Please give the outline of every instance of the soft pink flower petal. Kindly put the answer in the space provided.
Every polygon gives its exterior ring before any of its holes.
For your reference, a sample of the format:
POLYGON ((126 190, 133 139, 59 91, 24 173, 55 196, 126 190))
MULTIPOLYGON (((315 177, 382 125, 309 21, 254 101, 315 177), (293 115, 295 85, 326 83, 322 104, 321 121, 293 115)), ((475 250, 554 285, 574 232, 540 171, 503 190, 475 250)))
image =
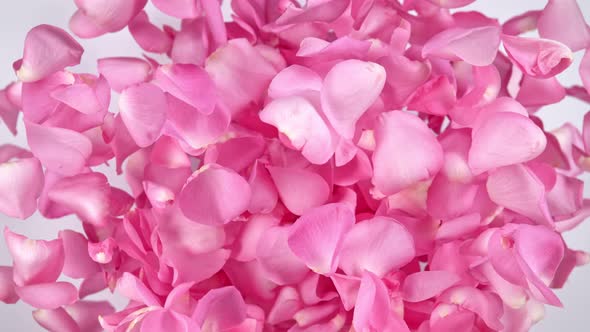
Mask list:
POLYGON ((564 256, 564 246, 563 241, 558 234, 550 230, 543 226, 520 225, 513 235, 515 250, 536 276, 548 286, 551 282, 564 256))
POLYGON ((17 135, 17 125, 18 115, 20 110, 18 106, 13 104, 9 99, 7 89, 3 89, 5 90, 0 90, 0 118, 13 135, 17 135))
POLYGON ((450 220, 443 222, 436 234, 436 239, 440 241, 453 240, 461 238, 467 236, 471 233, 477 230, 480 226, 481 218, 478 213, 472 213, 450 220))
POLYGON ((120 277, 117 282, 117 291, 129 299, 140 303, 149 306, 161 306, 160 300, 153 293, 143 282, 131 273, 125 272, 120 277))
POLYGON ((456 93, 455 89, 446 76, 435 77, 418 88, 411 97, 408 103, 408 108, 422 113, 438 115, 446 115, 449 110, 453 108, 456 102, 456 93))
POLYGON ((125 89, 131 86, 142 83, 147 81, 150 75, 151 67, 148 62, 138 58, 126 57, 113 57, 109 58, 102 58, 98 60, 97 65, 98 71, 107 81, 112 89, 118 92, 122 92, 125 89))
POLYGON ((585 21, 583 14, 576 0, 549 0, 538 18, 538 29, 540 37, 556 40, 568 46, 573 52, 586 48, 590 45, 590 29, 585 21))
POLYGON ((36 308, 43 309, 55 309, 62 306, 71 304, 78 300, 78 291, 74 285, 66 282, 54 282, 50 283, 43 283, 17 287, 16 290, 22 301, 36 308))
POLYGON ((306 2, 305 8, 300 8, 297 6, 292 5, 287 7, 284 13, 276 20, 276 24, 283 25, 310 22, 318 22, 316 21, 331 22, 338 18, 347 8, 349 6, 350 0, 312 0, 306 2))
POLYGON ((433 270, 435 271, 424 271, 411 274, 405 278, 401 291, 405 301, 412 302, 420 302, 429 299, 438 295, 447 289, 458 283, 461 279, 454 273, 443 270, 439 271, 433 270))
POLYGON ((505 22, 502 26, 502 33, 509 35, 518 35, 537 29, 537 22, 540 15, 542 11, 536 10, 526 11, 524 14, 522 14, 514 17, 505 22))
POLYGON ((277 99, 268 104, 259 114, 260 119, 264 122, 276 127, 282 138, 284 137, 292 147, 301 151, 302 155, 315 164, 324 164, 331 158, 334 153, 332 135, 329 128, 313 105, 306 98, 295 96, 277 99))
POLYGON ((142 83, 142 84, 130 87, 124 90, 119 99, 119 105, 121 117, 131 136, 139 147, 145 147, 150 145, 155 142, 160 135, 166 119, 167 108, 168 104, 164 93, 160 88, 150 83, 142 83))
POLYGON ((338 265, 340 252, 346 235, 354 224, 354 215, 349 206, 343 203, 335 203, 326 205, 309 210, 303 215, 291 226, 291 230, 287 241, 290 248, 296 256, 300 258, 308 267, 317 273, 327 274, 335 271, 338 265))
POLYGON ((520 88, 515 99, 526 107, 539 107, 560 102, 562 100, 566 97, 566 90, 555 77, 553 77, 546 79, 539 79, 525 75, 522 80, 520 88))
POLYGON ((80 332, 80 328, 74 319, 68 314, 64 308, 59 307, 54 309, 40 309, 33 311, 33 317, 36 322, 48 331, 53 332, 80 332))
POLYGON ((101 173, 93 172, 91 173, 86 173, 60 179, 50 188, 47 194, 50 200, 59 205, 76 214, 83 222, 87 222, 96 225, 103 225, 110 213, 109 207, 110 199, 110 187, 106 177, 101 173))
POLYGON ((26 36, 23 56, 22 61, 17 69, 17 75, 22 82, 34 82, 46 77, 67 67, 79 64, 84 50, 69 34, 60 28, 49 25, 39 25, 30 30, 26 36))
POLYGON ((584 86, 587 92, 590 93, 590 51, 586 50, 580 64, 579 71, 580 76, 584 86))
POLYGON ((66 312, 75 320, 81 331, 98 332, 102 330, 99 323, 99 317, 114 313, 115 310, 109 302, 105 301, 78 301, 75 303, 65 307, 66 312))
POLYGON ((475 1, 476 0, 427 0, 434 4, 441 7, 442 8, 458 8, 466 6, 475 1))
POLYGON ((251 213, 264 213, 269 212, 274 209, 278 201, 278 193, 270 174, 264 165, 257 161, 252 165, 252 170, 248 181, 250 185, 252 194, 248 211, 251 213))
POLYGON ((550 40, 519 37, 518 36, 502 35, 502 41, 509 57, 518 67, 522 71, 527 75, 539 78, 547 78, 555 76, 565 70, 573 62, 573 55, 570 49, 561 43, 550 40))
POLYGON ((415 257, 415 252, 413 238, 405 227, 393 219, 385 217, 376 217, 369 220, 360 222, 354 225, 345 237, 342 246, 340 253, 340 261, 339 265, 346 274, 361 277, 364 271, 370 272, 381 278, 391 271, 402 267, 411 261, 415 257))
POLYGON ((242 213, 247 210, 250 201, 251 191, 249 184, 243 177, 231 170, 214 164, 208 164, 196 172, 188 182, 181 192, 179 199, 180 208, 185 215, 190 219, 196 222, 208 225, 222 225, 231 221, 242 213))
POLYGON ((522 115, 510 112, 500 112, 487 115, 473 128, 472 135, 472 143, 469 153, 469 165, 474 173, 480 173, 498 167, 516 164, 532 160, 544 151, 546 144, 546 138, 542 131, 533 121, 522 115))
POLYGON ((29 284, 53 282, 57 279, 61 272, 64 265, 64 248, 61 239, 49 241, 37 240, 33 240, 12 232, 6 227, 3 234, 9 251, 13 259, 14 273, 14 282, 19 286, 23 286, 29 284))
POLYGON ((166 330, 184 332, 199 331, 198 323, 189 317, 170 310, 156 310, 147 313, 141 321, 141 325, 140 332, 157 332, 166 330))
POLYGON ((172 39, 166 32, 160 29, 150 21, 148 16, 145 11, 140 11, 129 23, 128 28, 132 36, 139 46, 146 51, 156 53, 165 53, 169 52, 172 46, 172 39))
POLYGON ((42 168, 38 159, 34 158, 26 158, 17 160, 8 160, 0 164, 0 212, 14 218, 25 219, 31 216, 37 209, 37 199, 40 195, 44 184, 44 177, 42 168))
POLYGON ((374 173, 372 181, 376 188, 382 193, 387 195, 394 194, 416 183, 430 178, 436 174, 443 164, 443 151, 434 134, 421 119, 411 114, 399 111, 380 114, 375 130, 376 147, 373 156, 374 173), (406 142, 420 142, 420 146, 409 146, 406 142))
POLYGON ((82 234, 71 230, 63 230, 59 232, 59 238, 62 240, 64 249, 65 257, 63 269, 63 274, 72 278, 87 278, 99 272, 100 268, 89 256, 87 251, 88 241, 82 234))
POLYGON ((500 168, 490 172, 486 185, 490 198, 496 203, 521 214, 529 218, 538 223, 551 226, 553 222, 547 205, 545 189, 544 185, 539 179, 528 167, 521 165, 514 165, 500 168))
POLYGON ((75 0, 76 5, 79 9, 70 20, 70 29, 78 36, 84 38, 92 38, 108 32, 116 32, 128 25, 132 18, 138 14, 146 4, 148 0, 107 0, 100 3, 90 0, 75 0))
POLYGON ((361 116, 366 112, 379 96, 384 86, 386 78, 386 73, 383 67, 375 63, 356 60, 345 60, 337 64, 329 71, 324 80, 321 93, 322 110, 336 131, 345 138, 350 139, 354 136, 356 123, 361 116), (351 77, 356 77, 352 82, 348 79, 351 77))
POLYGON ((261 239, 258 243, 256 254, 258 260, 268 279, 280 285, 294 284, 303 280, 309 270, 305 264, 292 252, 288 245, 289 228, 277 226, 268 229, 261 235, 261 239))
POLYGON ((75 131, 53 127, 47 127, 31 123, 26 123, 27 139, 32 152, 41 162, 41 164, 49 170, 68 176, 74 175, 79 173, 86 167, 86 162, 92 151, 92 144, 87 137, 75 131))
POLYGON ((238 325, 246 319, 246 305, 240 293, 235 287, 227 286, 228 287, 219 288, 211 290, 200 299, 195 310, 192 317, 201 327, 201 331, 211 331, 218 330, 222 331, 238 325))
POLYGON ((288 210, 297 215, 302 215, 310 209, 324 204, 328 199, 330 194, 330 190, 329 186, 323 177, 312 171, 307 169, 286 168, 270 166, 267 168, 276 187, 281 200, 288 210))
POLYGON ((16 303, 19 299, 15 289, 16 286, 13 280, 13 268, 8 266, 0 266, 0 302, 5 302, 3 303, 9 304, 16 303))
POLYGON ((188 64, 175 64, 173 65, 165 65, 158 68, 155 73, 153 83, 159 87, 165 92, 169 93, 182 101, 195 108, 200 112, 208 115, 212 113, 215 107, 216 102, 215 95, 215 87, 213 82, 206 71, 199 66, 188 64))
POLYGON ((279 98, 300 95, 307 91, 320 91, 322 87, 322 79, 316 72, 306 67, 299 65, 292 65, 279 72, 272 80, 268 89, 268 96, 273 99, 277 99, 279 98))
POLYGON ((469 29, 461 28, 451 28, 439 33, 430 39, 423 47, 422 52, 422 57, 436 57, 451 60, 462 60, 470 64, 477 66, 486 66, 492 64, 496 56, 500 42, 500 29, 495 26, 484 26, 469 29))
POLYGON ((158 9, 164 13, 178 18, 194 18, 199 15, 198 6, 196 2, 192 0, 152 0, 153 5, 158 9))

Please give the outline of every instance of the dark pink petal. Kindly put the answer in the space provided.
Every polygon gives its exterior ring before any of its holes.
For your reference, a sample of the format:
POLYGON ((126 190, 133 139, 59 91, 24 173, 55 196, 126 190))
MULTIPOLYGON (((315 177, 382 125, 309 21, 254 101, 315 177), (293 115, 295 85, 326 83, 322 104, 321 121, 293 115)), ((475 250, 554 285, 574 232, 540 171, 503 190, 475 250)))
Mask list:
POLYGON ((202 331, 217 330, 223 331, 238 325, 246 319, 246 305, 239 291, 235 287, 229 286, 211 290, 200 299, 195 310, 192 317, 196 320, 202 331))
POLYGON ((345 138, 350 139, 354 136, 356 124, 358 120, 378 98, 384 86, 386 78, 386 73, 383 67, 375 63, 356 60, 346 60, 337 64, 329 71, 324 80, 321 90, 321 96, 322 110, 335 130, 345 138), (352 82, 347 79, 353 76, 356 78, 352 82))
POLYGON ((306 98, 295 96, 277 99, 268 104, 259 114, 260 119, 264 122, 276 127, 280 134, 281 139, 285 139, 289 145, 298 150, 301 150, 302 155, 312 163, 317 164, 324 164, 333 156, 335 143, 332 140, 332 134, 329 127, 324 121, 316 108, 306 98))
POLYGON ((415 255, 414 242, 412 236, 405 227, 393 219, 385 217, 376 217, 369 220, 360 222, 354 225, 345 237, 342 246, 340 253, 340 268, 348 275, 353 275, 361 277, 364 271, 370 272, 381 278, 391 271, 402 267, 411 261, 415 255), (366 240, 371 238, 371 242, 366 240))
POLYGON ((477 66, 486 66, 492 64, 496 56, 500 42, 500 29, 495 26, 485 26, 468 29, 462 28, 450 28, 432 37, 423 47, 422 52, 422 57, 436 57, 455 61, 462 60, 470 64, 477 66), (479 44, 479 48, 474 46, 479 44))
POLYGON ((59 307, 54 309, 40 309, 33 311, 33 317, 38 324, 48 331, 53 332, 81 332, 80 328, 76 322, 63 308, 59 307))
POLYGON ((555 76, 565 70, 573 62, 573 55, 570 49, 560 43, 551 40, 527 38, 507 35, 502 35, 502 41, 508 55, 518 67, 522 71, 527 75, 539 78, 547 78, 555 76))
POLYGON ((143 147, 149 146, 156 141, 160 134, 165 122, 168 104, 164 92, 154 85, 150 83, 142 83, 142 84, 130 87, 124 90, 119 99, 120 116, 132 137, 138 146, 143 147))
POLYGON ((281 200, 288 210, 297 215, 302 215, 310 209, 321 205, 325 203, 329 197, 330 193, 330 189, 324 178, 311 170, 291 168, 273 167, 267 167, 274 182, 281 200))
POLYGON ((125 89, 133 85, 139 84, 147 81, 150 75, 151 67, 148 62, 138 58, 126 57, 99 58, 97 67, 100 74, 105 77, 110 86, 114 91, 121 92, 125 89))
POLYGON ((498 167, 510 165, 525 162, 533 159, 542 153, 546 145, 546 139, 544 133, 533 121, 522 115, 510 112, 499 112, 487 115, 477 123, 472 132, 472 143, 469 153, 469 165, 474 173, 480 173, 498 167))
POLYGON ((146 11, 142 11, 130 21, 128 28, 131 34, 139 46, 146 51, 157 53, 168 53, 172 46, 172 39, 167 33, 159 29, 159 28, 149 21, 149 18, 145 12, 146 11))
POLYGON ((573 52, 586 48, 590 45, 590 30, 586 23, 582 12, 576 0, 549 0, 538 18, 538 29, 540 37, 556 40, 568 46, 573 52))
POLYGON ((9 304, 16 303, 19 298, 16 292, 15 288, 16 286, 13 280, 13 268, 8 266, 0 266, 0 301, 9 304))
POLYGON ((490 198, 496 203, 521 214, 540 224, 552 226, 553 222, 547 205, 545 187, 538 177, 527 167, 522 165, 514 165, 500 168, 490 172, 486 185, 490 198))
POLYGON ((102 225, 106 221, 106 217, 110 214, 109 206, 110 200, 110 192, 111 188, 106 177, 101 173, 93 172, 91 173, 86 173, 60 179, 50 188, 47 194, 50 200, 59 205, 76 214, 83 222, 87 222, 96 225, 102 225))
POLYGON ((179 200, 180 207, 183 213, 190 219, 196 222, 208 225, 222 225, 231 221, 242 213, 247 210, 250 201, 251 191, 249 184, 243 177, 231 170, 214 164, 209 164, 204 166, 194 174, 183 189, 180 195, 179 200))
POLYGON ((55 309, 62 306, 71 304, 78 300, 78 291, 74 285, 66 282, 54 282, 50 283, 43 283, 17 287, 16 290, 22 301, 36 308, 43 309, 55 309))
POLYGON ((215 87, 213 82, 206 71, 199 66, 188 64, 175 64, 173 65, 165 65, 158 68, 155 73, 153 83, 159 87, 164 91, 195 108, 200 112, 207 115, 212 113, 215 107, 216 102, 215 95, 215 87))
POLYGON ((14 282, 19 286, 23 286, 29 284, 53 282, 57 279, 61 272, 64 265, 64 250, 61 239, 49 241, 37 240, 32 240, 18 234, 11 232, 7 227, 4 231, 4 235, 7 247, 13 259, 14 273, 14 282))
POLYGON ((31 123, 26 123, 27 139, 32 152, 41 162, 41 164, 49 170, 68 176, 74 175, 79 173, 86 167, 86 162, 92 151, 92 144, 87 137, 75 131, 53 127, 47 127, 31 123))
POLYGON ((293 253, 298 257, 311 269, 317 273, 326 274, 334 272, 338 266, 340 251, 342 247, 345 236, 349 231, 354 223, 354 217, 353 213, 348 205, 343 203, 334 203, 315 208, 310 210, 303 215, 291 226, 291 230, 288 238, 288 244, 293 253))
POLYGON ((399 111, 395 111, 382 114, 379 118, 375 130, 376 147, 373 156, 374 173, 372 181, 376 188, 382 193, 387 195, 394 194, 416 183, 430 178, 436 174, 443 164, 443 151, 434 134, 421 119, 411 114, 399 111), (421 142, 420 146, 408 146, 409 141, 421 142))
POLYGON ((256 257, 268 279, 280 285, 300 283, 309 271, 307 267, 298 257, 294 255, 288 245, 289 228, 277 226, 269 228, 261 235, 261 239, 258 243, 256 257))
POLYGON ((79 64, 84 50, 69 34, 60 28, 49 25, 39 25, 30 30, 26 36, 23 57, 19 67, 17 70, 17 75, 22 82, 34 82, 46 77, 67 67, 79 64))
POLYGON ((63 269, 63 274, 72 278, 87 278, 99 272, 100 268, 89 256, 87 250, 88 240, 81 234, 71 230, 63 230, 59 232, 59 238, 62 240, 64 249, 65 257, 63 269))
POLYGON ((37 199, 40 195, 44 184, 44 177, 42 168, 38 159, 34 158, 25 158, 27 159, 9 160, 0 165, 0 212, 14 218, 25 219, 31 216, 37 209, 37 199))
POLYGON ((442 270, 444 271, 424 271, 411 274, 405 278, 401 292, 405 301, 412 302, 420 302, 429 299, 438 295, 447 289, 458 283, 461 279, 454 273, 442 270))

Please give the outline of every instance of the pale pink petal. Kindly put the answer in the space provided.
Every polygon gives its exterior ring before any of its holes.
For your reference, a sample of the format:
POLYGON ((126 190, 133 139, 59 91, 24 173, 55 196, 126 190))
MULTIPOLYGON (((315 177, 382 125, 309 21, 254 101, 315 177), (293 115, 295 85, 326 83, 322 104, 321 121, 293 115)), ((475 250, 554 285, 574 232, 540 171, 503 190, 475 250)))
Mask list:
POLYGON ((467 236, 477 230, 480 226, 481 218, 478 213, 474 213, 466 215, 454 219, 443 222, 436 234, 436 239, 440 241, 453 240, 461 238, 467 236))
POLYGON ((59 102, 50 96, 51 92, 58 87, 73 84, 75 81, 75 76, 69 72, 59 71, 41 80, 22 84, 22 109, 24 118, 29 121, 36 123, 40 123, 45 120, 57 109, 59 102))
POLYGON ((288 6, 284 13, 276 20, 276 24, 281 25, 320 21, 329 22, 333 21, 339 17, 347 8, 349 6, 350 0, 313 0, 307 1, 304 8, 293 5, 288 6))
POLYGON ((147 81, 150 75, 151 67, 148 62, 138 58, 126 57, 113 57, 111 58, 102 58, 97 61, 98 72, 106 79, 110 86, 114 91, 121 92, 125 89, 131 86, 142 83, 147 81))
POLYGON ((451 60, 462 60, 470 64, 477 66, 486 66, 492 64, 496 56, 500 42, 500 29, 495 26, 484 26, 469 29, 461 28, 451 28, 439 33, 430 39, 423 47, 422 52, 422 57, 436 57, 451 60))
MULTIPOLYGON (((462 215, 472 207, 478 191, 479 186, 475 183, 465 183, 461 181, 454 181, 440 172, 433 180, 428 190, 428 194, 426 202, 430 216, 448 220, 462 215)), ((451 154, 447 154, 446 157, 451 160, 451 154)))
POLYGON ((405 227, 393 219, 385 217, 376 217, 369 220, 360 222, 354 225, 344 239, 340 253, 340 268, 348 275, 353 275, 361 277, 364 271, 368 271, 379 277, 383 277, 389 272, 395 269, 399 269, 411 261, 415 255, 414 243, 411 235, 405 227))
POLYGON ((490 329, 498 331, 502 329, 502 324, 500 320, 503 313, 503 309, 502 302, 497 295, 479 290, 475 288, 467 286, 458 286, 445 291, 440 297, 441 300, 447 303, 453 303, 478 315, 490 329))
POLYGON ((78 291, 74 285, 66 282, 54 282, 50 283, 43 283, 17 287, 16 290, 22 301, 36 308, 43 309, 54 309, 62 306, 71 304, 78 300, 78 291))
POLYGON ((239 236, 234 243, 232 255, 235 260, 243 262, 247 262, 256 259, 258 245, 261 241, 261 237, 265 232, 268 229, 279 224, 280 220, 276 217, 268 214, 255 214, 250 217, 240 231, 239 236))
POLYGON ((150 83, 142 83, 142 84, 130 87, 124 90, 119 99, 120 116, 132 137, 139 147, 144 147, 148 146, 156 141, 160 134, 166 120, 167 106, 168 106, 164 92, 154 85, 150 83))
POLYGON ((8 95, 7 89, 0 90, 0 117, 6 126, 14 136, 17 134, 17 122, 20 109, 10 101, 8 95))
POLYGON ((279 98, 300 95, 306 91, 320 91, 322 87, 322 80, 320 76, 312 70, 306 67, 298 65, 292 65, 279 72, 272 80, 268 89, 268 96, 273 99, 277 99, 279 98))
POLYGON ((509 57, 518 67, 522 71, 527 75, 539 78, 547 78, 555 76, 565 70, 573 62, 573 55, 570 49, 561 43, 550 40, 519 37, 518 36, 502 35, 502 41, 509 57))
POLYGON ((280 134, 281 138, 286 140, 290 146, 301 151, 302 155, 315 164, 324 164, 331 158, 334 153, 332 135, 329 128, 313 105, 306 98, 295 96, 277 99, 268 104, 259 114, 260 119, 264 122, 276 127, 280 134))
POLYGON ((16 286, 13 280, 13 268, 8 266, 0 266, 0 302, 5 302, 3 303, 9 304, 16 303, 19 298, 16 292, 15 288, 16 286))
POLYGON ((173 16, 179 18, 193 18, 199 15, 198 6, 196 2, 191 0, 152 0, 153 5, 165 14, 173 16))
POLYGON ((156 332, 168 330, 173 331, 184 332, 199 331, 198 323, 189 317, 170 310, 156 310, 147 313, 141 321, 141 325, 140 332, 156 332))
POLYGON ((378 63, 382 65, 386 71, 387 84, 384 88, 384 97, 391 98, 392 105, 402 105, 411 94, 421 85, 428 81, 431 71, 431 65, 427 62, 417 61, 413 61, 406 57, 401 55, 389 55, 378 60, 378 63))
POLYGON ((174 268, 173 285, 178 285, 187 282, 195 282, 197 283, 212 277, 222 269, 225 267, 231 252, 225 249, 218 249, 207 253, 195 254, 185 250, 173 250, 170 255, 162 258, 163 262, 173 267, 174 268))
POLYGON ((165 53, 169 52, 172 46, 172 39, 166 32, 160 29, 150 21, 148 16, 145 11, 140 11, 129 23, 128 28, 132 36, 139 46, 146 51, 156 53, 165 53))
POLYGON ((131 273, 125 272, 120 277, 117 282, 117 291, 129 299, 149 306, 161 306, 160 300, 153 293, 143 282, 131 273))
POLYGON ((472 135, 472 143, 469 153, 469 165, 474 173, 480 173, 498 167, 510 165, 525 162, 533 159, 539 155, 544 151, 546 144, 546 139, 544 133, 533 121, 522 115, 510 112, 500 112, 487 115, 473 128, 472 135))
POLYGON ((514 165, 500 168, 490 172, 486 185, 490 198, 499 205, 519 213, 538 223, 551 226, 553 222, 547 205, 545 189, 544 185, 539 179, 528 167, 521 165, 514 165))
POLYGON ((276 187, 281 200, 288 210, 297 215, 302 215, 312 208, 317 207, 325 203, 329 197, 330 193, 330 187, 322 176, 308 169, 304 169, 273 167, 269 166, 267 168, 276 187))
POLYGON ((238 325, 246 319, 246 305, 239 291, 235 287, 229 286, 211 290, 200 299, 192 316, 201 327, 202 331, 213 331, 217 330, 222 331, 238 325))
POLYGON ((117 248, 117 244, 113 238, 110 237, 106 239, 97 243, 89 242, 87 246, 87 252, 90 258, 95 262, 101 264, 107 264, 111 262, 117 248))
POLYGON ((547 285, 551 282, 564 256, 564 246, 563 241, 558 234, 550 230, 543 226, 520 225, 513 235, 514 243, 514 249, 528 266, 537 278, 547 285))
POLYGON ((372 182, 380 192, 387 195, 394 194, 420 181, 427 180, 436 174, 443 164, 443 151, 434 134, 420 118, 405 112, 395 111, 381 114, 375 129, 376 147, 373 156, 374 173, 372 182), (420 146, 411 146, 406 142, 420 142, 420 146))
POLYGON ((309 270, 305 264, 292 252, 288 245, 289 228, 277 226, 268 229, 261 235, 261 239, 258 243, 256 255, 261 267, 268 279, 279 285, 295 284, 303 280, 309 270))
POLYGON ((408 102, 408 108, 422 113, 438 115, 446 115, 454 106, 456 102, 456 91, 446 76, 435 77, 418 88, 411 97, 408 102))
POLYGON ((586 23, 582 12, 576 0, 549 0, 538 18, 538 29, 540 37, 556 40, 566 45, 574 51, 580 50, 590 46, 590 29, 586 23))
MULTIPOLYGON (((388 292, 386 287, 381 280, 370 272, 365 272, 362 277, 354 310, 352 324, 356 331, 363 331, 367 330, 384 331, 392 314, 390 306, 390 302, 388 292)), ((405 330, 398 330, 401 332, 405 330)))
POLYGON ((98 113, 107 108, 109 104, 103 105, 97 97, 94 89, 90 85, 82 83, 78 83, 67 86, 57 88, 51 93, 51 97, 84 114, 93 114, 98 113))
POLYGON ((580 64, 579 71, 580 76, 584 86, 587 92, 590 93, 590 51, 586 50, 580 64))
POLYGON ((99 317, 114 313, 115 310, 109 302, 103 301, 78 301, 75 303, 65 307, 66 312, 75 320, 81 331, 98 332, 102 330, 99 323, 99 317))
POLYGON ((524 14, 522 14, 514 17, 505 22, 502 26, 502 33, 509 35, 519 35, 531 31, 535 30, 537 27, 537 22, 541 11, 537 10, 526 11, 524 14))
POLYGON ((86 162, 92 151, 92 144, 88 138, 82 134, 71 130, 53 127, 47 127, 31 123, 26 123, 27 140, 32 152, 41 162, 41 164, 49 170, 68 176, 74 175, 79 173, 86 167, 86 162))
POLYGON ((429 299, 438 295, 447 289, 458 283, 461 279, 454 273, 442 270, 438 271, 424 271, 411 274, 405 278, 401 291, 405 301, 412 302, 420 302, 429 299))
POLYGON ((89 256, 87 250, 88 240, 81 234, 71 230, 63 230, 59 232, 59 238, 62 240, 64 249, 65 257, 63 269, 63 274, 72 278, 87 278, 99 272, 100 268, 89 256))
POLYGON ((291 320, 296 313, 302 308, 302 304, 297 290, 291 287, 283 287, 279 292, 273 305, 268 314, 267 322, 271 324, 277 324, 282 322, 291 320))
POLYGON ((322 110, 336 131, 345 138, 350 139, 354 136, 356 123, 358 120, 378 98, 384 86, 386 77, 385 69, 381 66, 375 63, 356 60, 346 60, 337 64, 329 71, 324 80, 321 92, 321 96, 322 110), (348 79, 354 76, 355 78, 352 82, 348 79))
POLYGON ((466 6, 475 1, 476 0, 427 0, 434 4, 442 8, 458 8, 466 6))
POLYGON ((6 227, 4 233, 6 244, 13 260, 14 276, 14 282, 19 286, 38 283, 54 282, 61 273, 64 263, 64 249, 61 239, 49 241, 37 240, 33 240, 12 232, 6 227))
POLYGON ((37 199, 40 195, 44 184, 44 177, 42 168, 38 159, 34 158, 28 158, 16 160, 8 160, 0 164, 0 211, 8 216, 21 219, 25 219, 31 216, 37 209, 37 199))
POLYGON ((69 34, 60 28, 49 25, 39 25, 30 30, 26 36, 23 56, 22 61, 17 69, 17 76, 23 82, 34 82, 46 77, 67 67, 79 64, 84 50, 69 34))
POLYGON ((59 307, 54 309, 40 309, 33 311, 33 317, 36 322, 48 331, 53 332, 81 332, 80 328, 76 322, 63 308, 59 307))
POLYGON ((562 100, 566 97, 566 90, 555 77, 553 77, 546 79, 539 79, 525 75, 522 80, 520 88, 516 96, 516 100, 526 107, 539 107, 560 102, 562 100))
POLYGON ((200 112, 207 115, 212 113, 215 107, 216 102, 215 95, 215 87, 213 82, 206 71, 199 66, 188 64, 176 64, 172 65, 165 65, 158 68, 155 73, 153 83, 166 92, 195 108, 200 112))
POLYGON ((288 238, 288 244, 293 253, 298 257, 311 269, 317 273, 327 274, 335 271, 339 262, 339 256, 345 236, 354 224, 354 215, 349 206, 343 203, 330 204, 315 208, 310 210, 303 215, 291 226, 291 230, 288 238))
POLYGON ((78 216, 83 222, 87 222, 96 225, 103 225, 110 213, 109 207, 110 199, 110 190, 111 188, 105 175, 97 172, 91 173, 86 173, 60 179, 50 188, 47 194, 48 198, 53 202, 60 205, 78 216))
POLYGON ((204 17, 191 20, 182 20, 181 29, 175 34, 170 56, 174 63, 192 64, 199 65, 204 65, 205 60, 209 53, 209 39, 208 39, 206 22, 204 17))
POLYGON ((106 0, 99 3, 91 0, 75 0, 76 5, 79 9, 70 20, 70 29, 78 36, 84 38, 92 38, 108 32, 115 32, 120 30, 127 26, 130 20, 137 15, 146 4, 147 0, 130 0, 126 1, 118 0, 106 0))
POLYGON ((252 167, 249 180, 248 181, 250 185, 252 194, 248 211, 251 213, 264 213, 269 212, 275 208, 278 200, 278 193, 269 172, 260 162, 256 161, 252 167))
POLYGON ((231 221, 247 210, 250 202, 251 190, 249 184, 243 177, 231 170, 214 164, 208 164, 196 172, 188 182, 181 192, 179 199, 180 207, 185 216, 196 222, 208 225, 222 225, 231 221))

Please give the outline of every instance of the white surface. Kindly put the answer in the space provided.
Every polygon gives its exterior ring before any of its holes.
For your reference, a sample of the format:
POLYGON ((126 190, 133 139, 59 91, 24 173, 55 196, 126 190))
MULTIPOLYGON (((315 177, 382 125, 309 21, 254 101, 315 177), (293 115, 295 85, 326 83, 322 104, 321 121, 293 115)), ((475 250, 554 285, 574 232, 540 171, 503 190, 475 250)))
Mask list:
MULTIPOLYGON (((0 86, 6 85, 15 78, 11 68, 12 62, 22 56, 23 41, 28 30, 38 24, 45 23, 67 28, 67 23, 75 8, 72 0, 30 0, 8 1, 0 1, 0 86)), ((588 311, 590 301, 590 266, 576 269, 564 289, 556 291, 566 309, 548 308, 545 320, 532 329, 536 332, 552 332, 557 331, 578 332, 589 331, 590 315, 588 311)), ((79 71, 95 72, 96 59, 108 56, 136 56, 142 54, 128 33, 124 30, 114 34, 109 34, 96 39, 80 41, 86 50, 79 71)), ((7 226, 19 233, 23 233, 33 238, 52 239, 56 237, 59 229, 80 229, 79 223, 73 217, 56 220, 44 220, 36 214, 27 221, 18 221, 0 215, 0 228, 7 226)), ((546 2, 542 0, 480 0, 468 8, 485 12, 488 16, 497 17, 504 21, 510 17, 532 9, 541 9, 546 2)), ((22 331, 43 331, 31 318, 31 307, 20 302, 15 305, 6 305, 0 302, 0 330, 5 332, 22 331)), ((583 115, 590 107, 569 98, 559 106, 545 109, 540 113, 548 129, 555 128, 568 121, 581 126, 583 115)), ((590 221, 577 229, 573 233, 565 235, 567 243, 573 248, 590 251, 590 221)), ((18 137, 14 139, 2 124, 0 128, 0 143, 12 143, 25 146, 22 124, 18 137)), ((567 85, 580 83, 577 77, 577 65, 582 54, 578 53, 576 57, 577 61, 567 72, 560 76, 561 81, 567 85)), ((158 23, 164 22, 176 26, 173 20, 158 13, 148 4, 148 15, 158 23)), ((11 261, 6 249, 3 237, 0 237, 0 265, 10 265, 11 261)), ((590 0, 578 0, 587 19, 590 19, 590 0)), ((115 179, 113 183, 118 186, 123 186, 121 179, 115 179)), ((590 185, 585 190, 586 196, 590 196, 590 185)), ((119 298, 116 302, 119 308, 123 303, 119 298)), ((583 180, 588 181, 590 177, 585 176, 583 180)), ((104 294, 98 296, 109 296, 104 294)))

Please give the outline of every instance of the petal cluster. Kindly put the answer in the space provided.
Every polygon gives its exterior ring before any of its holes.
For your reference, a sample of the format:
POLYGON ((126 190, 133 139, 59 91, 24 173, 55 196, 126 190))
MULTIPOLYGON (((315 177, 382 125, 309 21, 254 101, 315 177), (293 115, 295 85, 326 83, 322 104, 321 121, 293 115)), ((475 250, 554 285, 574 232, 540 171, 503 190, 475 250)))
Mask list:
POLYGON ((34 307, 33 318, 47 331, 234 332, 288 331, 427 332, 483 331, 526 332, 543 317, 544 305, 563 306, 553 289, 562 287, 575 267, 590 262, 590 255, 568 247, 561 235, 590 217, 590 200, 583 198, 584 182, 577 177, 590 169, 590 113, 585 115, 581 130, 570 123, 549 131, 536 111, 570 96, 590 104, 590 31, 576 0, 549 0, 544 10, 522 13, 505 22, 463 8, 475 0, 383 0, 231 1, 232 20, 224 20, 219 0, 151 0, 156 9, 179 20, 178 28, 152 23, 145 8, 147 0, 74 1, 77 8, 68 25, 78 38, 91 38, 126 29, 146 54, 135 57, 110 57, 98 59, 96 73, 76 73, 84 50, 70 33, 51 25, 38 25, 27 34, 22 58, 13 64, 17 80, 0 91, 0 118, 14 135, 20 112, 28 146, 0 145, 0 213, 23 220, 37 212, 49 220, 74 214, 81 222, 83 231, 63 230, 52 240, 32 239, 5 228, 3 237, 14 264, 0 267, 0 302, 24 302, 34 307), (584 86, 563 86, 556 76, 573 65, 574 52, 586 52, 578 70, 584 86), (88 300, 89 296, 105 289, 129 299, 118 312, 109 302, 88 300), (102 171, 106 164, 124 176, 129 190, 114 187, 102 171))

